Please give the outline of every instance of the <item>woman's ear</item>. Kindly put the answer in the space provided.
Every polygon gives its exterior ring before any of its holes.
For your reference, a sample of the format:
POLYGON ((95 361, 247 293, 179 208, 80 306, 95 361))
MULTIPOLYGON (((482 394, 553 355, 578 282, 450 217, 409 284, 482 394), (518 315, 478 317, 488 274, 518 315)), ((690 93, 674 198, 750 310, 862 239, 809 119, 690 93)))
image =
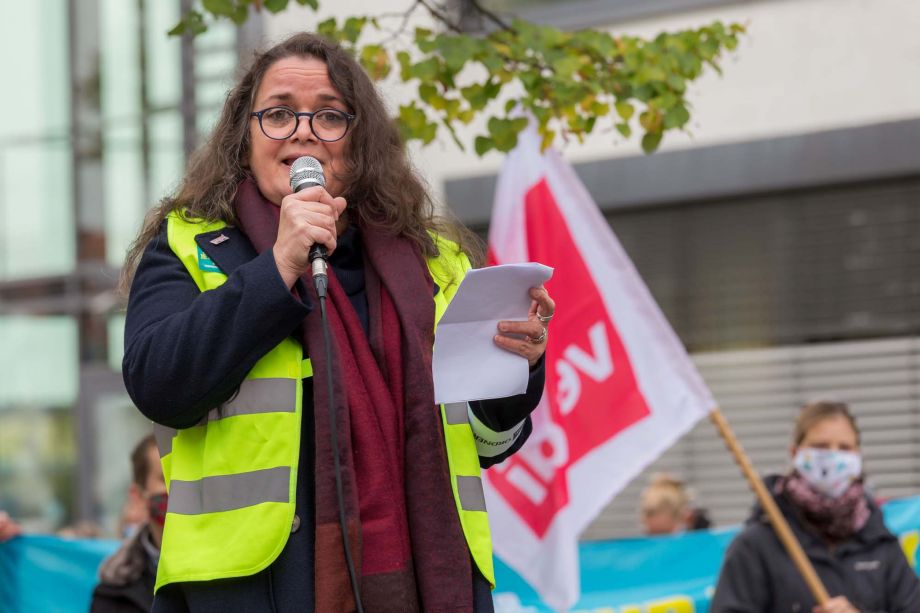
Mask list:
POLYGON ((794 459, 798 451, 798 447, 795 445, 790 445, 789 451, 790 453, 790 459, 794 459))

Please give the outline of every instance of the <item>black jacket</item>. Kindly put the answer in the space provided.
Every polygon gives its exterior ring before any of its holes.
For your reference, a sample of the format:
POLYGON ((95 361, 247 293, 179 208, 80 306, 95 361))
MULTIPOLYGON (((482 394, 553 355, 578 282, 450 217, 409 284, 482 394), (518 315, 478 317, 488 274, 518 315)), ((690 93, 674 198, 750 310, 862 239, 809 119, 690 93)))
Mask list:
MULTIPOLYGON (((831 597, 844 596, 861 612, 920 613, 920 581, 909 565, 897 538, 885 527, 880 509, 870 500, 871 516, 860 531, 831 551, 824 541, 800 520, 791 502, 783 496, 777 496, 776 501, 831 597)), ((780 613, 793 612, 810 613, 816 602, 769 524, 761 507, 757 504, 744 529, 732 543, 727 552, 710 609, 711 613, 780 613)), ((766 483, 771 492, 777 476, 767 478, 766 483)))
MULTIPOLYGON (((168 245, 165 222, 158 236, 147 247, 135 275, 127 311, 123 373, 127 390, 141 412, 155 422, 180 429, 196 424, 208 410, 228 400, 257 360, 294 332, 312 308, 303 291, 299 301, 284 284, 276 268, 271 250, 258 254, 244 234, 234 227, 197 236, 196 243, 229 278, 221 287, 202 294, 168 245), (229 239, 214 245, 209 241, 222 233, 229 239)), ((301 448, 295 511, 300 522, 277 560, 268 569, 250 577, 168 586, 159 591, 154 608, 157 613, 176 611, 274 611, 278 613, 312 610, 314 569, 313 418, 302 419, 301 448)), ((519 449, 531 432, 530 413, 540 401, 544 382, 543 361, 531 374, 526 393, 510 398, 470 403, 478 419, 494 431, 506 431, 525 420, 521 436, 505 454, 480 460, 484 467, 501 461, 519 449)), ((362 254, 359 234, 351 230, 340 237, 331 264, 363 323, 367 323, 362 254)), ((473 589, 476 611, 493 611, 489 585, 473 566, 473 589)), ((303 381, 303 411, 308 417, 313 411, 312 377, 303 381)))
POLYGON ((91 613, 149 613, 152 605, 156 563, 145 548, 142 539, 149 538, 149 529, 145 526, 137 531, 134 536, 125 541, 115 553, 104 561, 100 569, 100 582, 94 589, 91 604, 91 613))

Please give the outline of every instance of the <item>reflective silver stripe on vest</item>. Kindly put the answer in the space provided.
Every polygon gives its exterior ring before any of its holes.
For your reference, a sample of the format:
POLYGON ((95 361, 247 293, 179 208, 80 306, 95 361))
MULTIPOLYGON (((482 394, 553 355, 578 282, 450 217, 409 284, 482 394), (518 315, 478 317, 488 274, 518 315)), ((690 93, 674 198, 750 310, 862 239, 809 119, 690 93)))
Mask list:
POLYGON ((469 423, 468 416, 468 404, 464 402, 445 404, 444 408, 447 425, 457 425, 469 423))
POLYGON ((208 417, 209 421, 235 416, 275 412, 296 412, 296 380, 287 378, 261 378, 244 380, 236 396, 216 409, 209 410, 208 417))
POLYGON ((239 509, 266 502, 274 502, 285 503, 289 502, 290 467, 278 467, 274 468, 236 474, 206 477, 196 481, 171 480, 168 505, 168 512, 186 515, 195 515, 239 509))
POLYGON ((486 511, 486 507, 482 482, 480 477, 466 476, 457 476, 457 489, 462 509, 468 511, 486 511))
POLYGON ((173 438, 178 432, 176 429, 158 424, 154 423, 153 432, 161 459, 172 451, 172 444, 173 438))

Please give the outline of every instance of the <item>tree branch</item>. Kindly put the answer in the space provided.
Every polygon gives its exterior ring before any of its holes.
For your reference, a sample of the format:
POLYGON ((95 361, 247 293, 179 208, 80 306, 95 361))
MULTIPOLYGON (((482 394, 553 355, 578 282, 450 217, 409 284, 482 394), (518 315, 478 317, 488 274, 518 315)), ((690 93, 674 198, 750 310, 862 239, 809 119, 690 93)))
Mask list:
POLYGON ((479 13, 487 18, 498 27, 509 32, 514 32, 514 29, 493 12, 487 9, 480 4, 479 0, 467 0, 472 7, 476 9, 479 13))
POLYGON ((411 16, 422 2, 416 0, 408 9, 401 13, 399 12, 394 12, 381 14, 377 19, 383 19, 401 17, 402 19, 399 25, 395 30, 389 31, 390 36, 381 43, 388 43, 394 40, 404 32, 411 16))
POLYGON ((416 0, 418 4, 422 4, 434 18, 444 24, 447 28, 456 33, 460 34, 464 34, 464 30, 458 25, 452 22, 446 13, 430 3, 428 0, 416 0))

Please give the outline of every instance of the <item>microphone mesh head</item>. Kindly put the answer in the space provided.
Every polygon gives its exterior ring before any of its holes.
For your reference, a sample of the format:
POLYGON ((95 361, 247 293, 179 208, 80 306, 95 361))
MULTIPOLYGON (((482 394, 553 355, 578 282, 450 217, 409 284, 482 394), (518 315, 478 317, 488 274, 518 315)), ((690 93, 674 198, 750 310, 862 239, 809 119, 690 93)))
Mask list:
POLYGON ((313 157, 309 156, 303 156, 296 159, 291 166, 290 171, 290 182, 292 191, 296 192, 302 189, 316 185, 325 186, 325 179, 322 167, 319 161, 313 157))

